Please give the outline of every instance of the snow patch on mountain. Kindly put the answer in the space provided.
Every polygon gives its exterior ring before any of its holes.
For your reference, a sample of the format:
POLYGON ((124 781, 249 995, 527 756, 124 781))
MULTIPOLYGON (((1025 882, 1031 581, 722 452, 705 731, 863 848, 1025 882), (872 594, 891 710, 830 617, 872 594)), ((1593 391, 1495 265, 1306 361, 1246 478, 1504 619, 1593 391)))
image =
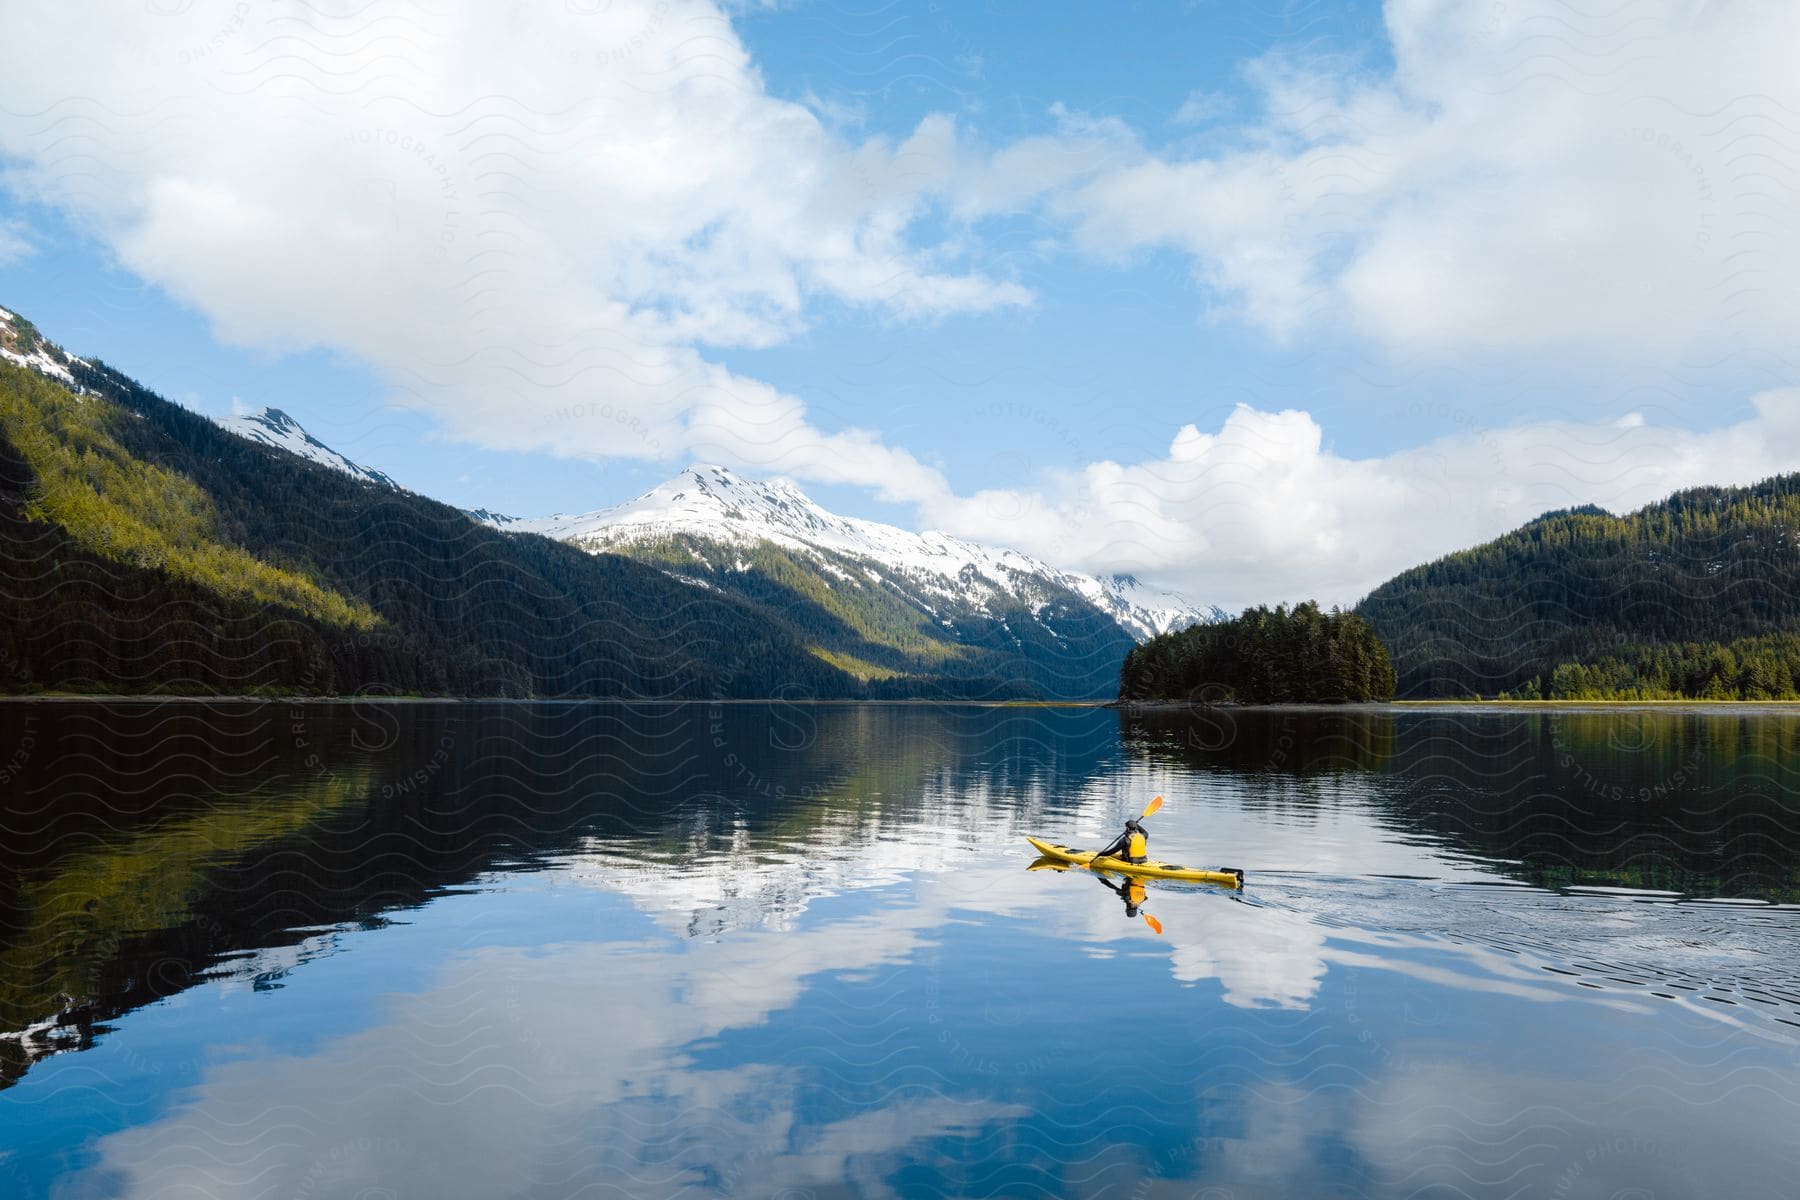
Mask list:
POLYGON ((278 408, 266 407, 253 414, 215 418, 216 423, 237 436, 282 450, 307 460, 373 483, 394 488, 400 487, 392 478, 380 471, 354 462, 311 435, 290 416, 278 408))
MULTIPOLYGON (((1056 568, 1019 552, 976 544, 940 531, 912 533, 887 524, 838 515, 821 508, 790 482, 749 480, 722 466, 698 465, 632 501, 596 512, 524 520, 488 521, 497 528, 544 534, 595 553, 683 534, 746 547, 764 541, 814 558, 833 576, 844 572, 820 556, 825 553, 874 562, 928 606, 931 598, 966 602, 981 611, 998 598, 1045 599, 1053 588, 1067 589, 1102 610, 1138 640, 1197 623, 1225 619, 1220 609, 1195 607, 1177 596, 1144 587, 1128 575, 1101 579, 1056 568)), ((881 576, 864 565, 863 572, 879 584, 881 576)))
MULTIPOLYGON (((232 434, 287 452, 372 483, 393 488, 400 486, 384 472, 356 463, 309 434, 298 422, 278 408, 266 407, 256 413, 212 419, 232 434)), ((75 383, 73 368, 91 364, 43 338, 28 320, 9 310, 0 307, 0 359, 22 366, 54 379, 79 394, 84 390, 75 383)), ((494 514, 482 514, 497 521, 509 520, 494 514)))
POLYGON ((512 529, 520 525, 521 518, 497 512, 484 508, 460 509, 464 514, 479 523, 488 525, 498 529, 512 529))
POLYGON ((57 380, 67 386, 74 387, 73 365, 88 365, 85 360, 80 359, 41 337, 29 323, 12 312, 0 307, 0 358, 57 380))

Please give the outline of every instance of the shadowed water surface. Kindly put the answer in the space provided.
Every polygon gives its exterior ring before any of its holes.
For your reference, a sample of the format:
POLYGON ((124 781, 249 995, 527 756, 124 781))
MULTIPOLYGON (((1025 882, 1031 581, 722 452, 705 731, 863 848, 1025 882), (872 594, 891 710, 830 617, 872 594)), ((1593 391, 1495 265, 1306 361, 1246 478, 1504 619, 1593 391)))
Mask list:
POLYGON ((1799 719, 1656 713, 1122 715, 1101 710, 867 706, 0 704, 5 841, 0 858, 0 1191, 22 1197, 1325 1196, 1788 1197, 1800 1190, 1799 719), (1245 891, 1151 882, 1138 912, 1090 872, 1033 869, 1025 832, 1091 846, 1157 793, 1169 803, 1149 824, 1157 857, 1248 870, 1245 891))

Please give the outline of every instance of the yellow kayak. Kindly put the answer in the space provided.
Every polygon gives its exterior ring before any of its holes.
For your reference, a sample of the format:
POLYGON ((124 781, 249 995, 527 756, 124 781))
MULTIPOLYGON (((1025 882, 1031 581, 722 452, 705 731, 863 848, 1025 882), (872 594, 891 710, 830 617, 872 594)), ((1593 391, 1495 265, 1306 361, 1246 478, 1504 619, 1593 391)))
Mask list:
POLYGON ((1212 883, 1238 888, 1243 887, 1244 871, 1237 869, 1222 869, 1206 870, 1153 860, 1135 864, 1109 857, 1097 859, 1093 850, 1081 850, 1047 842, 1028 836, 1026 840, 1044 856, 1067 863, 1091 867, 1095 869, 1156 878, 1212 883))

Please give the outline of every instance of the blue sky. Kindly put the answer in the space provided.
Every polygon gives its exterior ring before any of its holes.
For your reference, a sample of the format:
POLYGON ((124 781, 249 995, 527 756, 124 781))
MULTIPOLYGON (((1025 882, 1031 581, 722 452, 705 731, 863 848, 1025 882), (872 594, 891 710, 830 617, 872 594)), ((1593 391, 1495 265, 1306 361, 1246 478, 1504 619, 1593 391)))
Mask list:
POLYGON ((1390 573, 1572 502, 1628 508, 1692 483, 1740 482, 1799 467, 1790 268, 1800 263, 1791 209, 1794 16, 1652 0, 1612 20, 1553 3, 1337 5, 726 5, 696 0, 568 0, 567 11, 504 15, 442 0, 240 11, 230 0, 159 0, 99 31, 45 2, 0 55, 13 95, 0 114, 0 298, 76 353, 96 355, 199 411, 280 406, 337 449, 437 498, 532 516, 616 504, 699 459, 792 478, 833 509, 1008 545, 1081 569, 1131 571, 1209 602, 1352 600, 1390 573))

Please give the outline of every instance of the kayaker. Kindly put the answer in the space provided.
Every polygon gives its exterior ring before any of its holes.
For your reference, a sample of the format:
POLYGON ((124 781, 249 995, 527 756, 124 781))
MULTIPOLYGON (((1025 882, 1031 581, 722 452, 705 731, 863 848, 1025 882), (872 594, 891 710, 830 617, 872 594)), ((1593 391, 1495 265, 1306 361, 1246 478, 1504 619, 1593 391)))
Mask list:
POLYGON ((1125 877, 1117 886, 1103 875, 1098 877, 1104 886, 1118 894, 1125 903, 1127 917, 1134 919, 1140 915, 1139 908, 1145 899, 1147 890, 1144 882, 1136 877, 1125 877))
POLYGON ((1147 860, 1148 831, 1135 816, 1126 821, 1125 830, 1113 843, 1101 850, 1096 857, 1109 857, 1136 864, 1147 860))

